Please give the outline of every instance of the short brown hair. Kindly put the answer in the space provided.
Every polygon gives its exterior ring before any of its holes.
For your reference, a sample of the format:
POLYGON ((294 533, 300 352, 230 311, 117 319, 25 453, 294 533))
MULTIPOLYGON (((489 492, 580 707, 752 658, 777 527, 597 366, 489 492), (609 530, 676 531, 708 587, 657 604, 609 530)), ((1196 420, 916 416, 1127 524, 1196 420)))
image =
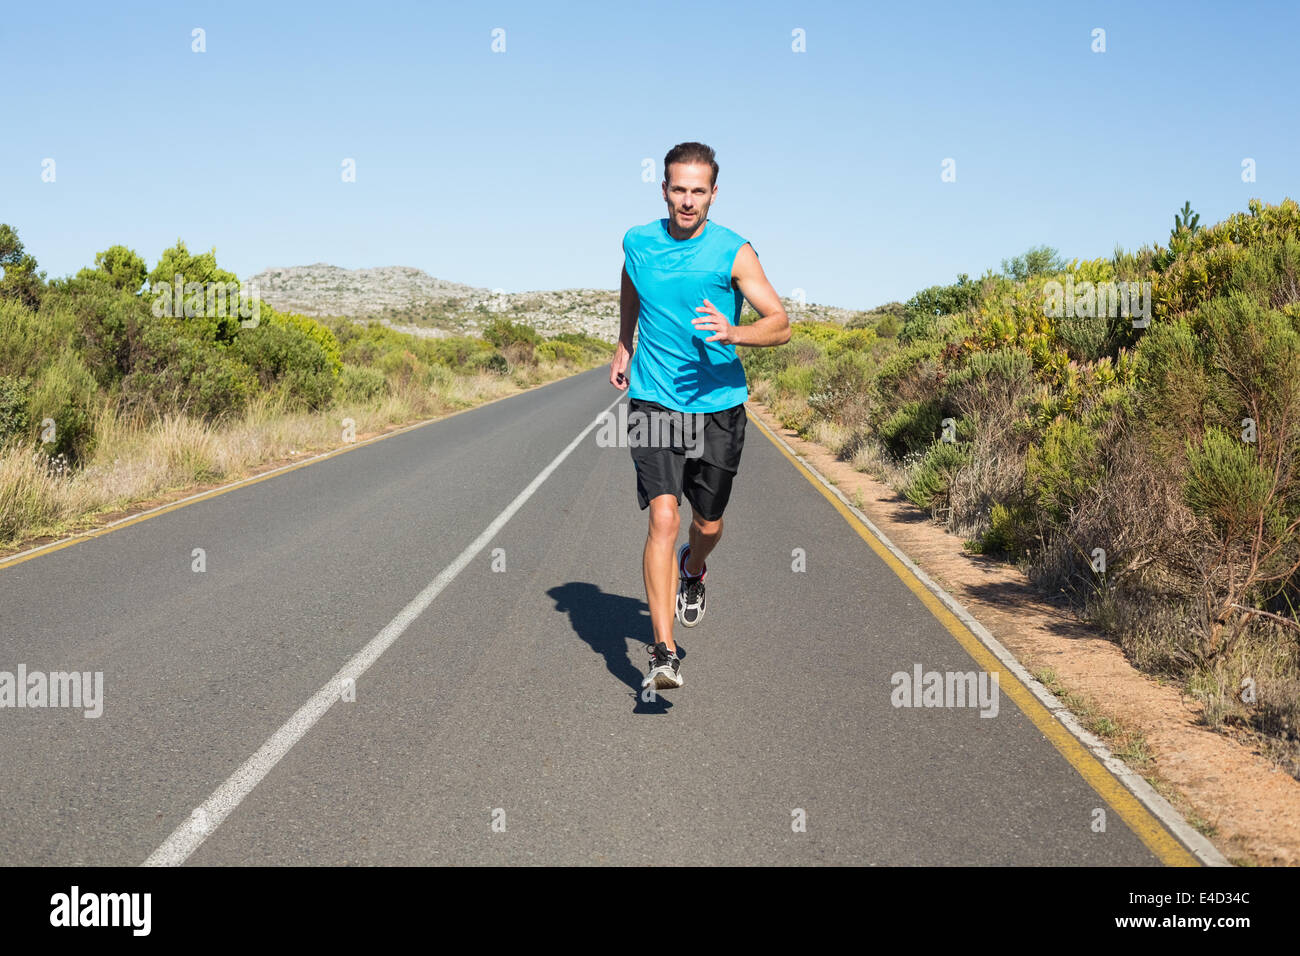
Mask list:
POLYGON ((669 166, 674 163, 700 164, 712 166, 711 187, 716 185, 719 167, 715 159, 715 151, 710 147, 700 142, 687 142, 676 145, 666 154, 664 162, 664 177, 667 181, 669 166))

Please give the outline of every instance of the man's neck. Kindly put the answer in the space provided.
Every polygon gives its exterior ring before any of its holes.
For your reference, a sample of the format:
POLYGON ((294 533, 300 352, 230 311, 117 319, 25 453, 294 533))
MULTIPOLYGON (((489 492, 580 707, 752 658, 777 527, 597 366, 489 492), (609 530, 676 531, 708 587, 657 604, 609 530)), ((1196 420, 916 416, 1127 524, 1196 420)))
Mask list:
POLYGON ((686 241, 697 237, 702 234, 708 223, 707 219, 701 222, 691 234, 679 235, 676 230, 671 215, 668 219, 668 230, 671 237, 679 241, 686 241))

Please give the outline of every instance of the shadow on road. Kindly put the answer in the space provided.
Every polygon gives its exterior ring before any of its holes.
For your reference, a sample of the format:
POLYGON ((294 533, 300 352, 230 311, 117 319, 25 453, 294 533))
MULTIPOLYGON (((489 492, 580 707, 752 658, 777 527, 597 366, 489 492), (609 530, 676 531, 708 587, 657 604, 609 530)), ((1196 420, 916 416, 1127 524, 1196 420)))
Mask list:
MULTIPOLYGON (((639 651, 628 652, 627 638, 633 638, 648 651, 653 635, 646 603, 643 599, 605 592, 589 582, 571 582, 547 590, 558 610, 568 614, 575 633, 597 653, 603 657, 609 672, 630 688, 635 703, 634 714, 664 714, 673 705, 660 693, 650 702, 643 700, 641 683, 645 676, 648 653, 639 651), (639 659, 634 661, 631 654, 635 654, 639 659)), ((687 650, 678 642, 678 655, 684 663, 687 650)))

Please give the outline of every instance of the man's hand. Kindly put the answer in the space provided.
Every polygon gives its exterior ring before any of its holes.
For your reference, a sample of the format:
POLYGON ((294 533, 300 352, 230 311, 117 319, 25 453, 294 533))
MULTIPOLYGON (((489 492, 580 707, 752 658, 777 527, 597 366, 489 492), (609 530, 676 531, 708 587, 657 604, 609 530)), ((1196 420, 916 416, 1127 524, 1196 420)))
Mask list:
POLYGON ((630 359, 630 353, 626 346, 620 341, 610 367, 610 384, 621 390, 627 390, 629 383, 628 370, 630 359))
POLYGON ((727 319, 709 300, 705 298, 703 306, 697 307, 696 312, 707 312, 702 316, 696 316, 692 321, 696 329, 703 331, 710 331, 716 333, 703 340, 707 342, 720 341, 726 344, 737 344, 738 341, 735 334, 735 328, 727 319))

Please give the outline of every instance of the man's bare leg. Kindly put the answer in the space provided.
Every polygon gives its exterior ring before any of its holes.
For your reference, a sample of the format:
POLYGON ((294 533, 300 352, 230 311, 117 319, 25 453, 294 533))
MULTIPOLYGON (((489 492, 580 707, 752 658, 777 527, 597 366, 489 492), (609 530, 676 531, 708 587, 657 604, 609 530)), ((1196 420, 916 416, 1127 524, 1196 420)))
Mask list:
POLYGON ((677 651, 673 634, 678 577, 675 547, 680 526, 679 505, 674 495, 665 494, 654 497, 649 504, 649 530, 643 554, 643 572, 652 627, 655 643, 663 642, 671 652, 677 651))
POLYGON ((692 576, 697 576, 703 571, 705 560, 720 540, 723 522, 721 517, 713 521, 703 519, 692 509, 693 516, 688 535, 690 547, 685 565, 686 572, 692 576))

